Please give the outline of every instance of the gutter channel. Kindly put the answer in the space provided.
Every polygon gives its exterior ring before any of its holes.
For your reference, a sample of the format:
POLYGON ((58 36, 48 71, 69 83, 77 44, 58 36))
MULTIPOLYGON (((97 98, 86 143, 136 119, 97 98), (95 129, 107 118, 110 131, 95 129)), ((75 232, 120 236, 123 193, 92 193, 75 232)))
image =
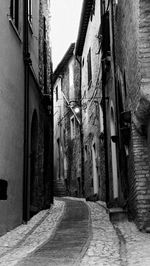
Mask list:
POLYGON ((112 224, 114 228, 114 230, 115 230, 118 237, 119 243, 119 248, 120 262, 120 266, 128 266, 127 255, 126 241, 124 236, 118 226, 117 223, 113 222, 115 223, 112 222, 112 224))

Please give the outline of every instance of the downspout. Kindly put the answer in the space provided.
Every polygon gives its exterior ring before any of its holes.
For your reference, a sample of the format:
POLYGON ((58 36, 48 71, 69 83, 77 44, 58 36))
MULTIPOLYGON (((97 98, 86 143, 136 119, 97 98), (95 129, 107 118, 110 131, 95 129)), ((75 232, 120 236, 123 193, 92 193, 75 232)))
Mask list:
MULTIPOLYGON (((108 144, 107 127, 107 122, 106 105, 106 95, 105 90, 106 78, 105 65, 105 61, 103 57, 103 43, 102 45, 102 57, 101 61, 102 67, 102 98, 103 110, 103 114, 104 132, 104 141, 105 159, 105 178, 106 196, 106 201, 107 205, 109 201, 109 170, 108 153, 108 144)), ((102 20, 101 18, 102 28, 102 37, 104 34, 104 32, 102 20)), ((102 19, 102 14, 103 16, 101 9, 101 5, 100 8, 100 14, 102 19)))
MULTIPOLYGON (((117 72, 116 69, 116 57, 115 37, 114 18, 114 5, 112 0, 111 3, 111 8, 112 26, 112 41, 113 39, 112 46, 113 55, 114 73, 114 77, 115 81, 114 84, 115 88, 114 89, 115 97, 116 121, 117 122, 116 125, 118 139, 117 146, 117 157, 118 175, 120 179, 121 168, 120 170, 120 151, 121 145, 120 130, 119 113, 119 104, 118 106, 119 101, 118 88, 116 77, 117 72)), ((118 193, 119 191, 119 185, 118 187, 118 193)))
POLYGON ((104 62, 102 59, 102 96, 103 110, 104 126, 104 142, 105 158, 105 178, 106 194, 106 203, 110 202, 109 201, 109 172, 108 168, 109 170, 108 155, 108 141, 107 136, 108 138, 107 133, 107 124, 106 107, 106 95, 105 90, 106 78, 106 74, 104 68, 104 62))
POLYGON ((81 58, 80 61, 76 55, 76 59, 79 64, 80 70, 80 86, 79 84, 80 88, 79 89, 80 93, 79 98, 80 96, 80 111, 81 109, 80 118, 80 135, 81 151, 81 184, 82 192, 82 196, 85 197, 85 185, 84 174, 85 176, 84 169, 84 148, 83 133, 82 115, 82 102, 81 100, 82 96, 81 89, 82 73, 81 62, 81 58))
POLYGON ((23 174, 23 221, 26 222, 27 222, 29 218, 28 215, 28 169, 29 163, 28 165, 29 146, 28 148, 29 142, 29 68, 30 58, 28 46, 28 1, 24 1, 24 17, 23 40, 23 49, 24 69, 24 155, 23 174))
POLYGON ((50 202, 53 204, 54 200, 54 196, 53 198, 54 192, 54 144, 53 137, 54 127, 53 110, 53 70, 52 61, 51 64, 51 72, 50 77, 51 81, 50 100, 50 152, 51 150, 50 157, 50 162, 51 176, 52 174, 50 182, 51 188, 50 202))

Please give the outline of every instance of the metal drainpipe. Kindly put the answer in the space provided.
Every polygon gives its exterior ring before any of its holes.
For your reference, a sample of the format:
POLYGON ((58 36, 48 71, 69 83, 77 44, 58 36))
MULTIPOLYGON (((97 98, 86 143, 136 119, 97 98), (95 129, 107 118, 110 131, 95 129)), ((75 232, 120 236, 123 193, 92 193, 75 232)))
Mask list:
POLYGON ((29 217, 28 216, 28 164, 29 146, 28 148, 29 142, 29 62, 30 60, 28 46, 28 1, 24 1, 24 29, 23 35, 24 33, 23 48, 24 68, 24 156, 23 175, 23 221, 26 222, 27 222, 29 217))
MULTIPOLYGON (((106 81, 105 64, 103 56, 103 44, 102 46, 102 57, 101 61, 102 67, 102 90, 103 108, 103 114, 104 132, 104 141, 105 159, 105 178, 106 196, 106 202, 108 205, 109 199, 109 170, 108 153, 108 147, 107 124, 106 107, 106 98, 105 87, 106 81)), ((100 14, 101 18, 102 18, 102 17, 101 2, 100 3, 100 14)), ((103 28, 102 29, 102 35, 104 34, 103 32, 103 28)), ((101 23, 102 23, 102 19, 101 19, 101 23)), ((102 26, 103 27, 103 24, 102 26)))
MULTIPOLYGON (((111 2, 112 5, 111 8, 112 26, 112 32, 113 46, 112 50, 113 52, 114 71, 115 85, 115 92, 116 108, 116 112, 117 128, 117 134, 119 137, 119 141, 120 139, 120 135, 119 124, 119 115, 118 117, 119 112, 119 108, 117 103, 119 102, 118 99, 117 81, 116 80, 116 62, 115 47, 115 36, 114 21, 114 11, 113 2, 111 2)), ((118 149, 120 149, 120 141, 118 143, 118 149)), ((119 163, 119 160, 118 161, 119 163)))
POLYGON ((105 103, 106 97, 105 90, 106 74, 104 68, 104 61, 102 61, 102 92, 103 106, 103 110, 104 126, 104 141, 105 157, 105 178, 106 194, 106 203, 110 202, 109 201, 109 172, 108 168, 109 170, 108 155, 108 148, 107 131, 107 124, 106 107, 106 101, 105 103))
POLYGON ((119 107, 118 102, 119 104, 119 99, 116 76, 117 71, 116 70, 116 55, 115 40, 115 36, 114 19, 115 21, 114 14, 114 5, 112 0, 111 3, 111 9, 112 25, 112 38, 113 40, 112 45, 113 55, 114 69, 115 89, 114 87, 115 99, 116 115, 116 128, 117 134, 119 141, 117 143, 117 155, 118 177, 120 178, 121 169, 120 168, 120 161, 119 156, 120 156, 119 152, 121 147, 120 130, 119 113, 119 107))
POLYGON ((81 175, 82 187, 81 185, 82 191, 82 196, 85 197, 85 183, 84 174, 85 176, 84 169, 84 151, 83 136, 83 132, 82 117, 82 104, 81 99, 82 95, 81 90, 81 82, 82 78, 81 73, 82 75, 81 63, 81 59, 80 61, 76 55, 76 59, 79 64, 80 70, 80 111, 81 109, 80 117, 81 121, 80 119, 80 135, 81 151, 81 175))
POLYGON ((51 176, 52 174, 51 179, 51 181, 50 186, 51 184, 51 189, 50 202, 53 204, 54 197, 53 199, 54 191, 54 148, 53 133, 54 127, 53 110, 53 67, 51 62, 51 88, 50 92, 51 94, 50 109, 51 107, 50 114, 50 152, 51 150, 50 156, 50 160, 51 176))

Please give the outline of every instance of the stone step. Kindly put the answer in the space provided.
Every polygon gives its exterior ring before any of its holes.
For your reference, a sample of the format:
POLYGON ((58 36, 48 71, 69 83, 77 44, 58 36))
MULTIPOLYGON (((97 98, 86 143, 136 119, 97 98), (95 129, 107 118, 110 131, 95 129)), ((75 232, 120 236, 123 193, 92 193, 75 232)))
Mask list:
POLYGON ((109 211, 109 215, 111 222, 123 221, 128 220, 128 218, 127 211, 119 207, 117 208, 110 208, 109 211))
POLYGON ((63 197, 67 195, 66 188, 64 182, 64 180, 55 180, 54 183, 54 196, 63 197))

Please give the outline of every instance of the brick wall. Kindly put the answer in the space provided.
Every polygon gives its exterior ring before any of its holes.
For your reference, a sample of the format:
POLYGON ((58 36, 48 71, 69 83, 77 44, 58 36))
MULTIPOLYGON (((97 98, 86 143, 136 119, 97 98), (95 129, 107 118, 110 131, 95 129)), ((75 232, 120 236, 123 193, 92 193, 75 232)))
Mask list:
POLYGON ((149 220, 150 195, 149 190, 149 165, 148 144, 146 135, 143 134, 147 131, 147 123, 148 105, 144 99, 143 94, 149 85, 149 75, 150 71, 149 64, 149 47, 150 47, 148 38, 149 34, 149 16, 147 12, 148 8, 150 8, 150 3, 147 1, 127 1, 119 0, 115 16, 115 28, 116 50, 116 68, 121 74, 126 76, 126 83, 127 95, 125 101, 125 106, 126 110, 131 110, 132 115, 131 130, 131 134, 129 150, 128 170, 129 172, 129 196, 128 200, 129 204, 129 209, 138 225, 141 229, 146 227, 149 220), (142 130, 144 125, 144 132, 142 130))

